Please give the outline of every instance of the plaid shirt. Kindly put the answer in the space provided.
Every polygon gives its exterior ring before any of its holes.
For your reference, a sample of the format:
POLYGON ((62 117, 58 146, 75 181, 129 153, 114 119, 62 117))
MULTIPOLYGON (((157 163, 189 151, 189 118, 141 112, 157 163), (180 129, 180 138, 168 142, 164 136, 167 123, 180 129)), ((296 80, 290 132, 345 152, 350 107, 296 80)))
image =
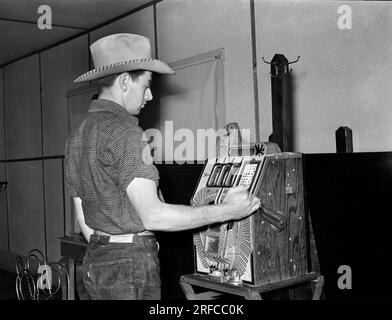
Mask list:
POLYGON ((72 135, 67 139, 65 154, 65 179, 67 188, 72 196, 81 198, 83 211, 86 224, 91 228, 113 234, 120 234, 146 231, 135 209, 127 196, 126 189, 130 182, 136 177, 150 179, 158 185, 159 177, 158 171, 152 163, 150 151, 146 142, 142 140, 143 131, 138 125, 138 119, 130 114, 123 107, 112 101, 100 99, 93 100, 86 118, 72 135))

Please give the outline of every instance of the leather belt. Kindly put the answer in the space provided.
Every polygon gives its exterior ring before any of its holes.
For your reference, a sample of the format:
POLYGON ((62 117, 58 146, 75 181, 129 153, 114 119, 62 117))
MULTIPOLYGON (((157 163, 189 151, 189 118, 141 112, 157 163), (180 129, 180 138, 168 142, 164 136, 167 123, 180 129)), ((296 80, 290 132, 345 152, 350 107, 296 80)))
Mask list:
POLYGON ((108 242, 113 243, 132 243, 135 241, 135 237, 154 237, 154 233, 150 232, 151 231, 146 231, 138 233, 120 234, 114 235, 98 230, 94 230, 94 234, 96 235, 109 237, 109 238, 108 242))

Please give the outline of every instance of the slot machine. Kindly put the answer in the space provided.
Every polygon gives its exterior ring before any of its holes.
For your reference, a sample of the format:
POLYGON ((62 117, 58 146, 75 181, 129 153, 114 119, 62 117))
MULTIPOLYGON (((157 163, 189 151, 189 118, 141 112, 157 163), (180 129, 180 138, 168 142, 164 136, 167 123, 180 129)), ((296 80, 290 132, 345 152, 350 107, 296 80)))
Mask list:
POLYGON ((212 281, 230 284, 236 286, 244 284, 252 286, 259 286, 303 276, 319 267, 310 220, 305 211, 302 157, 301 153, 281 153, 277 145, 270 143, 259 143, 240 149, 232 149, 223 156, 208 159, 191 200, 191 205, 196 206, 222 203, 229 188, 241 185, 246 187, 250 193, 260 198, 262 207, 250 216, 242 220, 212 225, 196 230, 193 236, 195 273, 203 275, 212 281))

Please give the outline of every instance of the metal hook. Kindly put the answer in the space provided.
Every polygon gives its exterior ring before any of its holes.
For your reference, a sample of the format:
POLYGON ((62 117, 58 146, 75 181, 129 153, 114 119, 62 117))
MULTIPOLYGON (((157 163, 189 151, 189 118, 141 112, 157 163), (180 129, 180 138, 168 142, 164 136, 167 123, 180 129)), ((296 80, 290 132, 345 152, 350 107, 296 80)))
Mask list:
POLYGON ((300 56, 298 56, 298 58, 294 61, 288 63, 288 65, 294 63, 298 62, 300 58, 300 56))
MULTIPOLYGON (((263 62, 264 62, 271 65, 276 64, 276 62, 272 63, 265 60, 263 56, 262 58, 263 62)), ((291 64, 298 62, 300 58, 300 56, 298 56, 296 60, 288 63, 288 65, 291 64)))
POLYGON ((263 56, 262 59, 265 63, 272 65, 277 63, 276 62, 272 63, 265 60, 263 56))

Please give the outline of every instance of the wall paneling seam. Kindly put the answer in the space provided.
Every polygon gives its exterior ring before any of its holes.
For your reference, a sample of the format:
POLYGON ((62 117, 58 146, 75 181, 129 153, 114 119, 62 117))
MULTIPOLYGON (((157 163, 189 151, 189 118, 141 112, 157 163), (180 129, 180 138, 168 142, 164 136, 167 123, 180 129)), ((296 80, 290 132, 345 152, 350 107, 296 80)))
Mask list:
POLYGON ((66 236, 66 209, 65 202, 66 204, 65 186, 65 182, 64 178, 65 174, 64 165, 64 158, 61 159, 62 169, 62 189, 63 207, 63 235, 66 236))
MULTIPOLYGON (((4 157, 5 167, 4 166, 6 182, 7 181, 8 183, 8 178, 7 161, 6 134, 6 111, 5 94, 6 96, 5 89, 5 71, 3 67, 2 70, 2 76, 3 84, 2 82, 3 90, 3 109, 4 129, 3 127, 4 133, 4 157)), ((7 226, 7 250, 10 251, 10 233, 9 212, 9 198, 8 185, 6 191, 5 189, 6 195, 6 206, 7 226)))
MULTIPOLYGON (((14 22, 19 23, 30 24, 37 25, 37 21, 31 21, 15 19, 4 18, 0 17, 0 21, 14 22)), ((51 25, 53 27, 67 28, 71 29, 84 30, 88 30, 88 29, 81 27, 70 26, 54 24, 52 22, 51 25)))
MULTIPOLYGON (((43 194, 43 198, 44 230, 44 235, 45 257, 49 256, 48 255, 47 248, 48 247, 47 242, 47 230, 46 225, 47 227, 46 206, 46 194, 45 173, 45 161, 46 160, 42 159, 42 172, 43 194)), ((41 154, 43 158, 44 156, 44 137, 43 118, 42 91, 42 78, 41 57, 41 53, 38 54, 39 64, 39 75, 40 97, 40 101, 41 123, 41 154)))

